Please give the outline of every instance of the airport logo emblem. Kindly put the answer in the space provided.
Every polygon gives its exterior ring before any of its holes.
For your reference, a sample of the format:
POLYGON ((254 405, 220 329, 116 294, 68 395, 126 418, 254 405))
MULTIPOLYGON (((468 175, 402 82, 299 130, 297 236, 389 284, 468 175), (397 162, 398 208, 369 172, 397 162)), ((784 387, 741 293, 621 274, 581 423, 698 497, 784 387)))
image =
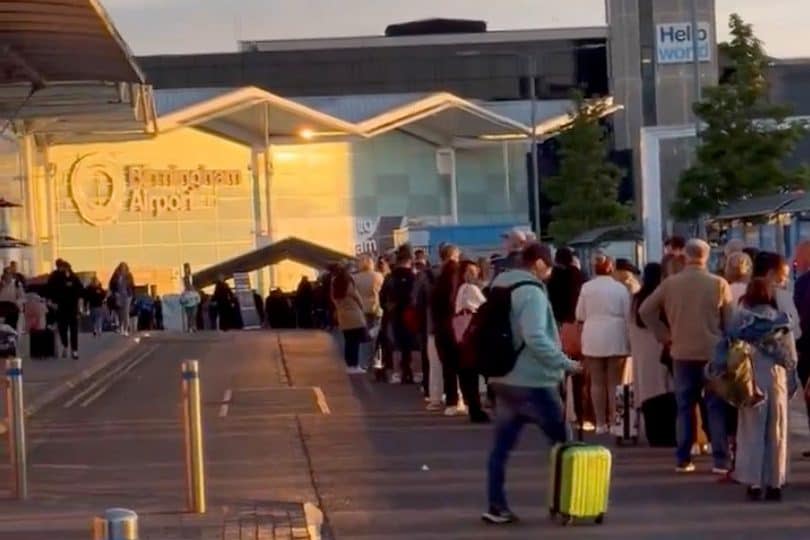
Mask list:
POLYGON ((115 222, 126 202, 127 194, 126 182, 120 173, 121 167, 112 159, 95 154, 88 154, 78 158, 72 165, 69 172, 68 185, 69 195, 82 219, 93 225, 99 226, 115 222))

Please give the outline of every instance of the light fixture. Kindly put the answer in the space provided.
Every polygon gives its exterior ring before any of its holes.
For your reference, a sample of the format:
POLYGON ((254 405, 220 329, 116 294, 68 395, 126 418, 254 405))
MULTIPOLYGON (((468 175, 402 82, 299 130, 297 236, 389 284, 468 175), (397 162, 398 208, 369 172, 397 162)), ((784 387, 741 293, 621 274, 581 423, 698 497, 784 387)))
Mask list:
POLYGON ((315 133, 312 129, 306 128, 299 130, 299 136, 304 139, 306 140, 310 140, 314 138, 315 137, 315 133))

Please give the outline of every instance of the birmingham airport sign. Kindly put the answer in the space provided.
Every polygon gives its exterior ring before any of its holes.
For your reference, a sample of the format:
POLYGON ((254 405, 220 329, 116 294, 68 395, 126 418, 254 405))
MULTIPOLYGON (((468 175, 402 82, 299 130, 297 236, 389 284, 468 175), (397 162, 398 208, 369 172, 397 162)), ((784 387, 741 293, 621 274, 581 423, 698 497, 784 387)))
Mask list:
POLYGON ((98 226, 115 222, 122 211, 155 217, 214 208, 216 204, 217 193, 224 188, 238 188, 243 184, 242 171, 235 169, 208 169, 203 166, 193 169, 184 169, 170 166, 164 169, 151 168, 137 165, 122 167, 113 161, 98 155, 90 154, 79 158, 72 164, 68 179, 70 197, 82 219, 91 224, 98 226))
MULTIPOLYGON (((693 32, 691 23, 672 23, 658 24, 656 28, 656 52, 658 64, 670 64, 689 63, 693 62, 693 32)), ((698 58, 700 62, 709 62, 711 58, 710 24, 706 22, 698 22, 698 38, 697 42, 698 58)))

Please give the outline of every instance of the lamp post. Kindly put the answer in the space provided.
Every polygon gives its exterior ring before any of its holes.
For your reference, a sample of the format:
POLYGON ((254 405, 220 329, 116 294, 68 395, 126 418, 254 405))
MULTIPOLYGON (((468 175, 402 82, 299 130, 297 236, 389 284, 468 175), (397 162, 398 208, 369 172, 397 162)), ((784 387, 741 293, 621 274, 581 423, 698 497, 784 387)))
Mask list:
MULTIPOLYGON (((537 69, 537 61, 538 55, 534 54, 515 51, 489 51, 471 50, 457 52, 456 56, 464 57, 481 56, 501 56, 512 57, 525 62, 528 81, 528 88, 530 104, 530 132, 529 137, 530 141, 531 163, 532 172, 531 177, 535 185, 533 201, 534 206, 533 217, 536 229, 535 233, 538 239, 542 239, 541 213, 540 209, 541 195, 541 186, 539 176, 539 166, 537 152, 537 91, 536 87, 537 69)), ((604 43, 594 43, 544 51, 539 54, 549 54, 561 52, 571 52, 581 50, 602 49, 608 46, 604 43)))

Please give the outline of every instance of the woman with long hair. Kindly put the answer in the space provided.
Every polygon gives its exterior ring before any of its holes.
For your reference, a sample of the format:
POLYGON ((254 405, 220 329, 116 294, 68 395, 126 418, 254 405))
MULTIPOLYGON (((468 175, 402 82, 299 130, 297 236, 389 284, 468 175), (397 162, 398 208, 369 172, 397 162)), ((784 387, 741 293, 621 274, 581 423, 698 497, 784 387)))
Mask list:
POLYGON ((797 357, 794 338, 788 314, 776 308, 775 283, 765 278, 754 278, 749 284, 742 300, 742 309, 736 314, 728 338, 745 341, 751 351, 752 366, 755 383, 764 398, 754 406, 739 407, 736 464, 734 474, 737 481, 747 486, 747 497, 752 500, 757 500, 764 495, 765 500, 781 501, 781 490, 786 482, 788 455, 788 400, 798 387, 796 372, 797 357))
POLYGON ((657 263, 649 263, 644 267, 641 288, 633 297, 628 318, 630 348, 633 359, 633 375, 636 403, 642 411, 644 418, 645 435, 651 446, 670 446, 675 444, 675 432, 676 410, 675 398, 672 392, 672 380, 669 369, 662 361, 663 347, 652 331, 647 328, 638 314, 640 306, 659 286, 663 278, 663 266, 657 263))
POLYGON ((119 332, 123 335, 129 335, 131 330, 130 325, 130 315, 131 307, 135 292, 134 287, 134 278, 126 262, 121 262, 116 268, 111 277, 108 289, 110 295, 114 300, 114 304, 119 324, 119 332))
POLYGON ((736 307, 745 293, 748 284, 752 276, 753 262, 747 254, 741 251, 736 251, 729 253, 726 259, 723 271, 724 276, 730 286, 732 294, 732 303, 736 307))
POLYGON ((344 339, 344 358, 348 374, 361 374, 366 372, 359 365, 359 354, 360 346, 367 338, 366 316, 363 303, 355 285, 353 278, 345 267, 340 267, 335 270, 331 286, 331 299, 334 304, 338 327, 342 331, 344 339))

